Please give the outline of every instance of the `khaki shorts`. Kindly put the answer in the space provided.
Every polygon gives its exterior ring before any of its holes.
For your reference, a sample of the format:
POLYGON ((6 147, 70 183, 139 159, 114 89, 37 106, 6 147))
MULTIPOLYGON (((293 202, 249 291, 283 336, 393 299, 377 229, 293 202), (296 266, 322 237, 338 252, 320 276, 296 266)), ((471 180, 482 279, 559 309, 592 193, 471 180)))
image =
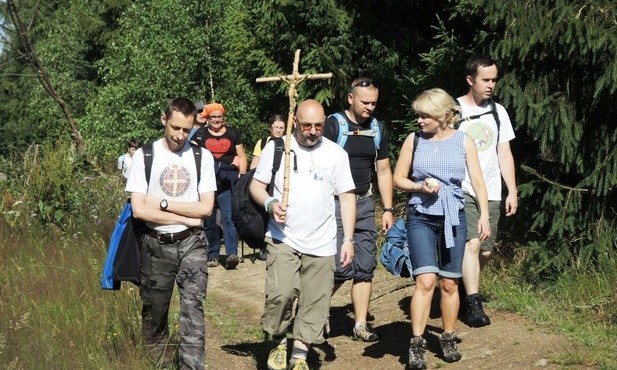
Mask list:
MULTIPOLYGON (((467 240, 473 239, 479 237, 478 228, 478 222, 480 214, 480 207, 477 199, 469 194, 464 193, 465 203, 465 207, 464 207, 467 219, 467 240)), ((496 237, 498 232, 498 224, 501 212, 500 207, 500 201, 489 201, 489 222, 491 230, 491 233, 488 239, 482 242, 480 249, 483 251, 493 252, 496 241, 496 237)))

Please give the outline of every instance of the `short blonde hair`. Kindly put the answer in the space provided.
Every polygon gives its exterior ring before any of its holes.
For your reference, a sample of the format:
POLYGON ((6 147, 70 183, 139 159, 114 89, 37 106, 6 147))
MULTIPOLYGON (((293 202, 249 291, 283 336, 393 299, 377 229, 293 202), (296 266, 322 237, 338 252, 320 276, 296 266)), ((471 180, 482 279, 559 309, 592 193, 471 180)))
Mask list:
POLYGON ((456 119, 456 110, 454 104, 454 99, 445 90, 438 88, 433 88, 424 91, 416 97, 412 104, 414 111, 418 114, 425 114, 430 116, 447 125, 453 124, 456 119))

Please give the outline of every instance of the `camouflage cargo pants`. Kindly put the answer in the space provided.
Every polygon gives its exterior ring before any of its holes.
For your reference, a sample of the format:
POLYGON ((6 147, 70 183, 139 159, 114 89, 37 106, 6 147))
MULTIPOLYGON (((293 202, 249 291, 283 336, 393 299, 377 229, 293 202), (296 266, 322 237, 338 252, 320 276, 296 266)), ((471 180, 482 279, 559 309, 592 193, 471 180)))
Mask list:
POLYGON ((143 304, 142 313, 142 332, 146 344, 166 347, 169 332, 168 323, 169 306, 174 287, 174 282, 178 284, 180 301, 179 327, 178 332, 179 340, 178 353, 180 369, 198 369, 203 370, 205 366, 205 325, 203 304, 206 296, 208 275, 207 268, 207 239, 202 231, 199 235, 192 235, 183 240, 168 244, 162 244, 155 238, 148 235, 144 236, 141 253, 140 279, 141 283, 140 292, 143 304))

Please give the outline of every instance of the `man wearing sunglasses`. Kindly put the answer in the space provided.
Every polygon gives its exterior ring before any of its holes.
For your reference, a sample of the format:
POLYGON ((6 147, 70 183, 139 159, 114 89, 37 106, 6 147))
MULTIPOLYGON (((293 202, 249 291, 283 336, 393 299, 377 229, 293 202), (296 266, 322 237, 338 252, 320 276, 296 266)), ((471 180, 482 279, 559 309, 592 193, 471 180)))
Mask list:
MULTIPOLYGON (((373 80, 365 77, 359 77, 350 84, 351 89, 347 96, 349 107, 344 111, 328 116, 324 133, 325 137, 338 143, 348 155, 355 185, 356 211, 356 223, 353 237, 355 245, 355 256, 351 266, 343 266, 337 262, 337 270, 335 274, 335 292, 345 281, 352 280, 351 297, 354 308, 355 324, 353 330, 353 339, 368 342, 379 341, 379 336, 367 322, 374 273, 377 263, 377 248, 376 244, 377 234, 375 223, 375 207, 371 196, 373 192, 372 185, 374 170, 377 177, 377 183, 383 204, 382 229, 384 233, 392 226, 394 218, 392 204, 393 187, 388 145, 388 136, 385 126, 372 116, 377 104, 379 91, 373 80)), ((337 199, 338 248, 340 252, 344 237, 337 199)), ((327 322, 326 331, 330 328, 327 322)))
POLYGON ((267 368, 271 370, 295 369, 308 369, 306 358, 310 345, 324 342, 322 330, 327 319, 334 282, 335 255, 337 250, 337 230, 333 193, 339 197, 345 238, 337 262, 347 267, 354 257, 353 232, 355 211, 354 186, 347 156, 341 148, 329 140, 323 140, 325 113, 320 103, 315 100, 306 100, 299 105, 294 119, 295 131, 290 144, 294 164, 289 176, 289 204, 285 207, 281 202, 284 185, 284 169, 280 168, 272 179, 272 168, 275 145, 271 140, 265 147, 250 186, 251 196, 271 215, 266 233, 267 257, 266 293, 264 311, 261 321, 263 330, 272 336, 274 348, 268 356, 267 368), (289 368, 287 364, 287 343, 286 334, 293 317, 294 301, 297 297, 297 310, 293 323, 293 347, 289 368), (273 197, 266 190, 271 181, 274 185, 273 197))

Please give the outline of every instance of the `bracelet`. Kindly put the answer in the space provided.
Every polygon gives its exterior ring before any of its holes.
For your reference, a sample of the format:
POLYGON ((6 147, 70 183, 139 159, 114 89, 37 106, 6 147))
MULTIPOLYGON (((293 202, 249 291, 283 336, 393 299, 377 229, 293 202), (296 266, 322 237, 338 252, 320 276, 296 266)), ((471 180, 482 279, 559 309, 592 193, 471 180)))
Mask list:
POLYGON ((383 208, 383 212, 385 213, 386 212, 394 213, 394 209, 389 207, 390 208, 383 208))
POLYGON ((267 212, 268 210, 268 206, 271 201, 275 199, 274 197, 270 196, 264 201, 263 206, 264 204, 264 208, 267 212))
POLYGON ((348 241, 352 243, 352 245, 356 243, 354 242, 353 238, 344 238, 344 241, 348 241))
POLYGON ((268 214, 272 214, 272 208, 274 204, 274 203, 279 202, 279 200, 275 198, 270 196, 269 199, 268 197, 264 203, 264 205, 265 209, 268 214))

